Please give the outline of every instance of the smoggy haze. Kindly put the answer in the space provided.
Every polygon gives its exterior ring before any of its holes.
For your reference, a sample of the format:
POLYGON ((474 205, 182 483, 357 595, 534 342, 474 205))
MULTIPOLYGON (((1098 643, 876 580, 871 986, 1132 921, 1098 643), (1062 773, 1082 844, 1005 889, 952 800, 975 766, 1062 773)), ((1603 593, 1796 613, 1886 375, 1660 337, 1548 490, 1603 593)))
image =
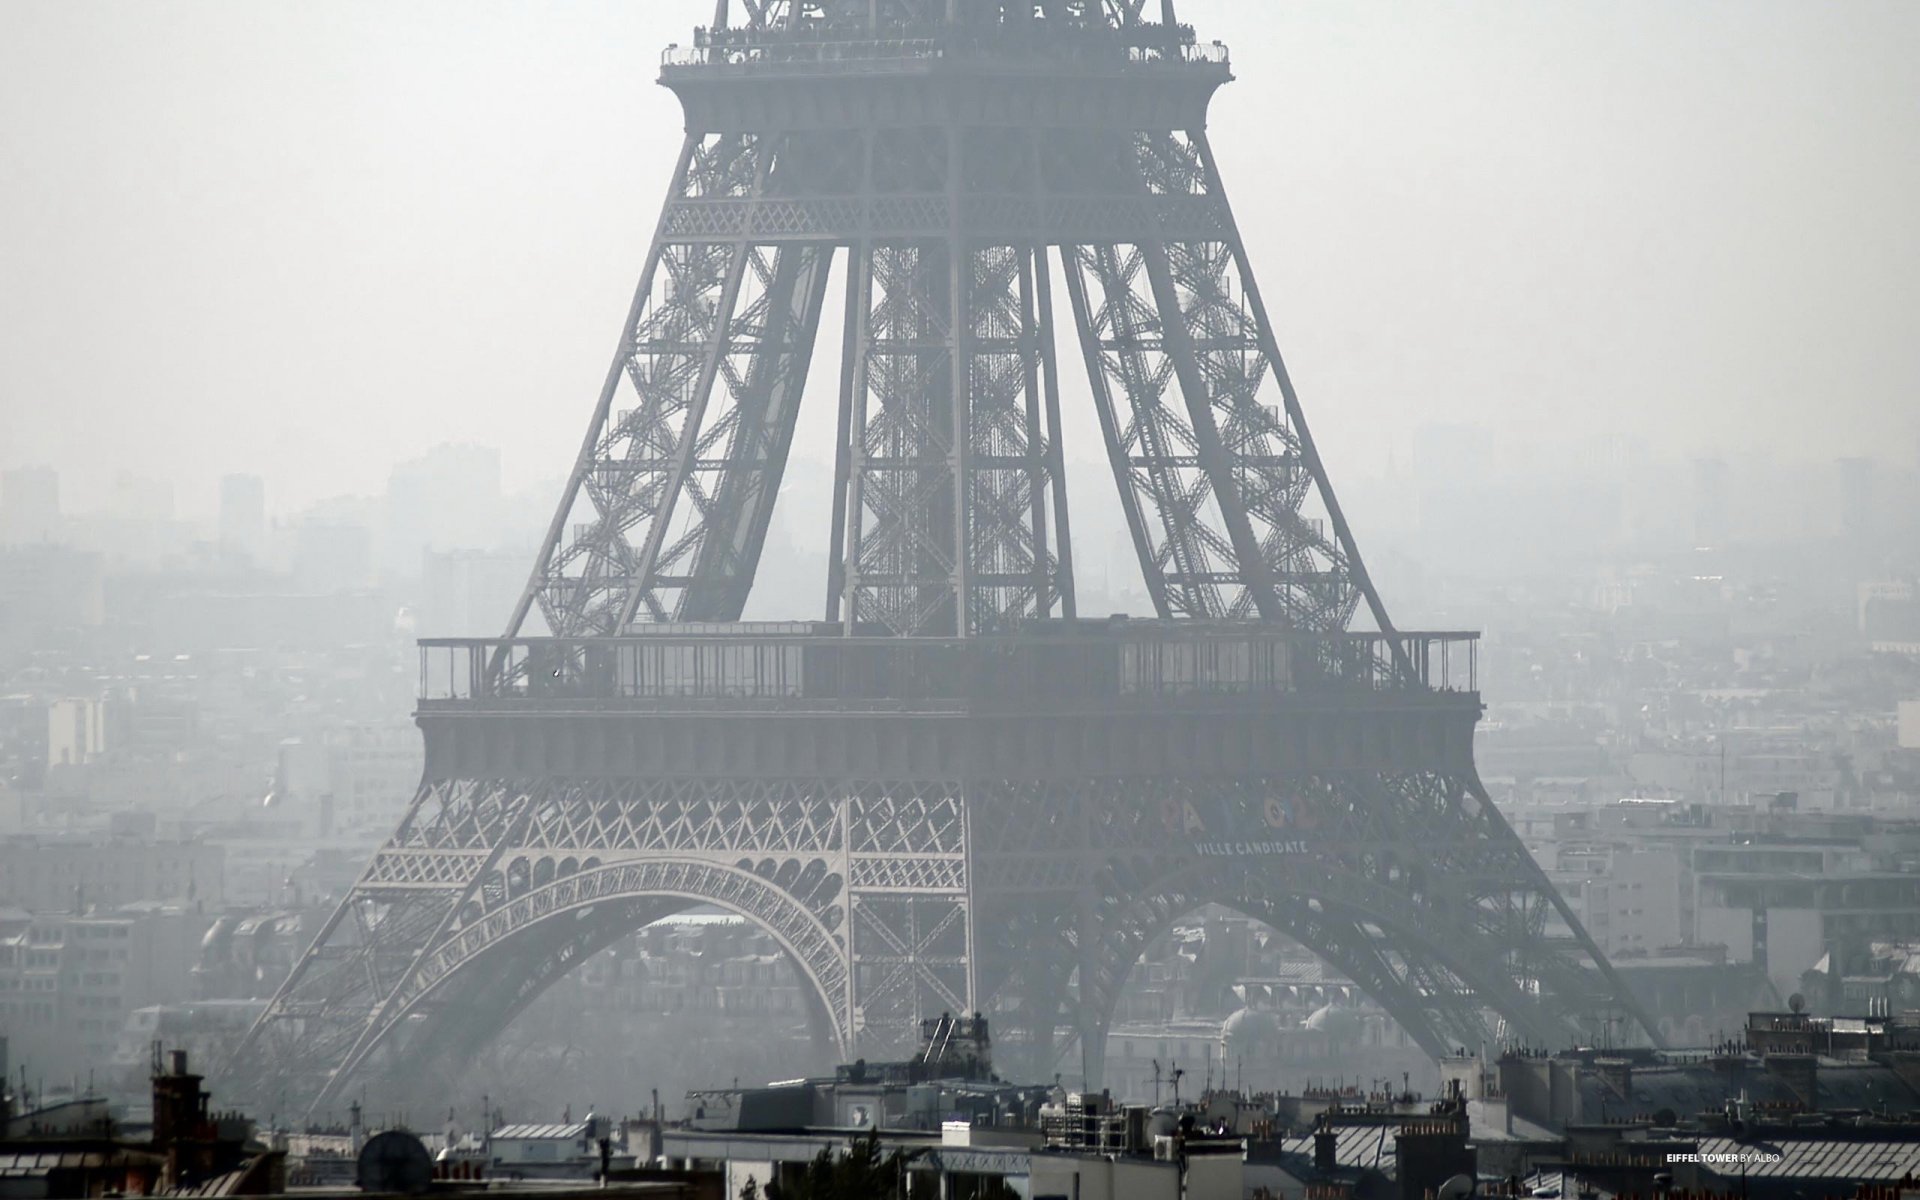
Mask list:
MULTIPOLYGON (((210 510, 217 473, 245 469, 273 480, 275 509, 380 487, 392 462, 452 438, 504 446, 510 485, 551 478, 571 460, 643 256, 680 132, 677 105, 654 81, 659 50, 710 16, 702 2, 470 3, 6 0, 0 27, 0 465, 52 464, 82 507, 124 469, 175 481, 184 510, 210 510)), ((1286 4, 1185 0, 1181 16, 1232 46, 1241 76, 1215 106, 1217 145, 1268 300, 1337 479, 1371 472, 1431 422, 1497 423, 1511 437, 1622 432, 1666 453, 1876 454, 1906 463, 1916 449, 1920 256, 1910 215, 1920 184, 1920 7, 1893 3, 1286 4)), ((827 454, 836 335, 829 320, 797 454, 827 454)))

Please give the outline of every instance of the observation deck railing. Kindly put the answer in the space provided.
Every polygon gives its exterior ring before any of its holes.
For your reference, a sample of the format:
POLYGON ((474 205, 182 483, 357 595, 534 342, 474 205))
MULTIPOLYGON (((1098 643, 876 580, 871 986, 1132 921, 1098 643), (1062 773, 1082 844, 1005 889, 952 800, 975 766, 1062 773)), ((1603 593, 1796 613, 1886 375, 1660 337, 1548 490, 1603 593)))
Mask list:
POLYGON ((419 642, 421 708, 578 701, 614 704, 766 707, 1040 711, 1071 705, 1104 707, 1203 700, 1208 697, 1369 693, 1415 700, 1423 695, 1460 702, 1477 692, 1477 633, 1309 634, 1263 628, 1183 627, 1142 620, 1084 630, 956 639, 839 636, 835 626, 753 624, 637 627, 626 636, 583 639, 429 639, 419 642))
POLYGON ((1064 34, 1052 37, 1032 38, 955 36, 860 40, 800 40, 778 37, 732 38, 688 46, 670 45, 661 56, 663 75, 693 69, 779 67, 802 73, 829 73, 915 61, 1025 63, 1040 67, 1074 64, 1109 66, 1203 65, 1231 69, 1229 49, 1220 42, 1171 46, 1121 43, 1104 36, 1064 34))

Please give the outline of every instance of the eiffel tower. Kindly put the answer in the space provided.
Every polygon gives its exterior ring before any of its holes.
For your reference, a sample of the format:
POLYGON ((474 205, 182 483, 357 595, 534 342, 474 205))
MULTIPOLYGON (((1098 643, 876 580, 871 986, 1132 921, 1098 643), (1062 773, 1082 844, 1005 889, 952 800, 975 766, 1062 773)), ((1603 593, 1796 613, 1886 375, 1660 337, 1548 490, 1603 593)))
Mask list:
POLYGON ((352 1079, 402 1087, 470 1056, 567 971, 647 923, 696 905, 720 905, 771 933, 805 982, 817 1031, 847 1057, 897 1051, 930 1014, 984 1011, 1034 1078, 1074 1064, 1095 1087, 1119 990, 1146 944, 1200 905, 1222 904, 1279 929, 1355 981, 1431 1054, 1501 1039, 1562 1046, 1624 1021, 1657 1040, 1650 1022, 1481 788, 1471 754, 1479 712, 1473 635, 1398 631, 1370 580, 1289 380, 1206 131, 1210 98, 1232 78, 1227 51, 1143 0, 719 0, 711 25, 665 53, 660 80, 683 104, 687 134, 644 269, 571 476, 504 638, 420 643, 425 774, 411 807, 233 1057, 228 1087, 326 1104, 352 1079), (831 558, 821 609, 792 597, 793 624, 741 621, 788 460, 836 259, 844 283, 840 377, 812 383, 837 395, 831 558), (1081 364, 1154 618, 1089 619, 1078 614, 1061 434, 1062 340, 1081 364))

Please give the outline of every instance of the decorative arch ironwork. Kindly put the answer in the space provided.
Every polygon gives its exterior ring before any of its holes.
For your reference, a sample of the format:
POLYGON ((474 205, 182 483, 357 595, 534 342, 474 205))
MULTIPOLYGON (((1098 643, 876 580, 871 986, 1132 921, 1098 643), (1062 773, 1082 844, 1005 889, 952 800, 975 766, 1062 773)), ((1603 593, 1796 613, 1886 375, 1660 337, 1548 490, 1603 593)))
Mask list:
MULTIPOLYGON (((745 867, 692 858, 653 858, 607 863, 533 887, 425 949, 410 973, 388 994, 315 1103, 324 1103, 344 1082, 359 1073, 407 1021, 450 991, 457 991, 487 960, 521 940, 550 938, 553 925, 591 915, 596 907, 665 900, 714 904, 734 912, 761 928, 782 946, 830 1019, 837 1050, 846 1053, 850 1021, 846 959, 840 936, 780 885, 745 867)), ((552 940, 542 957, 554 966, 575 967, 602 938, 597 935, 578 943, 564 937, 552 940)), ((528 975, 538 989, 517 991, 501 1013, 501 1025, 565 972, 528 975)), ((640 927, 628 921, 605 941, 640 927)))

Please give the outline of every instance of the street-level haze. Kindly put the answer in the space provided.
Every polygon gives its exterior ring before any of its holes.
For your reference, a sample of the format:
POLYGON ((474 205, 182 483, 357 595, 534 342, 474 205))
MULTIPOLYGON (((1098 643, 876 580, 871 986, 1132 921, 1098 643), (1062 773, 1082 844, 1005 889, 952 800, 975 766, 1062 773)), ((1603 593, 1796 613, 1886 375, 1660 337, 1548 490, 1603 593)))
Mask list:
MULTIPOLYGON (((451 439, 502 447, 510 488, 553 479, 572 462, 643 258, 682 132, 675 99, 655 84, 660 51, 712 17, 708 0, 575 0, 569 3, 367 0, 264 4, 246 0, 7 0, 0 26, 0 466, 51 464, 82 508, 128 470, 175 483, 183 511, 210 511, 221 472, 265 475, 276 511, 381 488, 393 463, 451 439)), ((1268 303, 1336 479, 1373 474, 1424 425, 1463 424, 1545 435, 1634 437, 1666 455, 1912 456, 1916 443, 1920 258, 1911 211, 1920 187, 1920 6, 1900 2, 1271 3, 1261 0, 1181 0, 1180 17, 1231 46, 1237 76, 1213 108, 1214 140, 1268 303)), ((835 330, 825 329, 796 454, 828 458, 835 330)), ((1069 351, 1069 431, 1094 429, 1069 351)))

